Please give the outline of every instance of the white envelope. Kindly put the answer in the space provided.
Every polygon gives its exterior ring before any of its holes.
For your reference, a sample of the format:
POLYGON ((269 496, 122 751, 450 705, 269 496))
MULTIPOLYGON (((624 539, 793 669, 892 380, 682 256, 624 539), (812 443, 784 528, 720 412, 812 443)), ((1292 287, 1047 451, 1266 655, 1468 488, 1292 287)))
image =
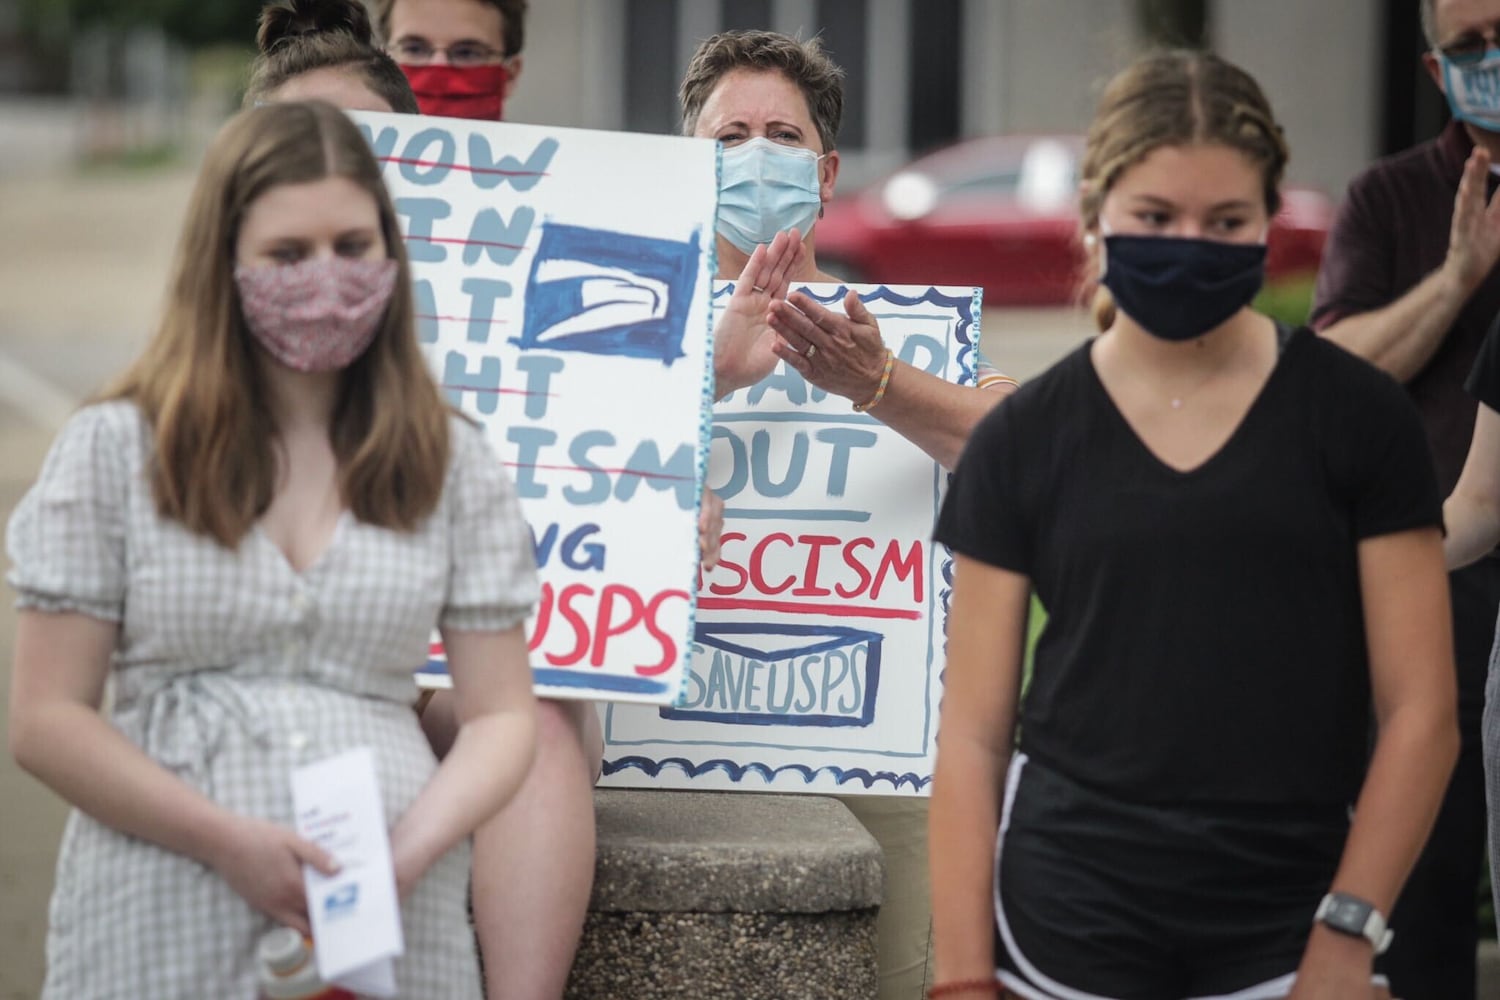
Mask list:
POLYGON ((366 994, 385 997, 396 995, 393 958, 401 954, 404 946, 393 864, 372 750, 365 746, 292 770, 291 782, 298 834, 330 852, 340 866, 339 873, 329 878, 304 865, 304 876, 318 971, 323 980, 366 994))

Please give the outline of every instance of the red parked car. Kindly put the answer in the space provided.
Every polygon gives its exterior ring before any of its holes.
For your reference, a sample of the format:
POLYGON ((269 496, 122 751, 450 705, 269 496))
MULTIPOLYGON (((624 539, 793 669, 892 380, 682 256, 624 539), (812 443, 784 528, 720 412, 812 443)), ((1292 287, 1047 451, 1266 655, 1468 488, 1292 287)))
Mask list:
MULTIPOLYGON (((834 198, 815 230, 819 266, 848 280, 911 284, 977 285, 983 288, 985 305, 1024 306, 1073 304, 1078 300, 1081 251, 1077 223, 1077 175, 1084 140, 1077 135, 985 137, 964 141, 919 158, 888 177, 851 196, 834 198)), ((1316 274, 1335 206, 1325 194, 1289 185, 1283 189, 1283 208, 1274 220, 1269 238, 1268 281, 1316 274)))

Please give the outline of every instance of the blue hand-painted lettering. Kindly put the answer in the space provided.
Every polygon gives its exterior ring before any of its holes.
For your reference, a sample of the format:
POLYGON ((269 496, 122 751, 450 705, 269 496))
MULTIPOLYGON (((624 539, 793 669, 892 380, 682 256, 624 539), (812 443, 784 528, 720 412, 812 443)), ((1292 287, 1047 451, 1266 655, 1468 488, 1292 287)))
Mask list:
POLYGON ((394 200, 395 211, 407 220, 404 230, 408 258, 415 263, 442 263, 448 258, 446 248, 434 239, 432 226, 434 221, 447 218, 452 214, 452 206, 441 198, 424 198, 402 197, 394 200))
POLYGON ((514 478, 518 496, 523 499, 543 499, 547 494, 547 488, 536 481, 536 469, 541 448, 556 444, 557 433, 544 428, 522 425, 511 425, 506 432, 507 440, 518 448, 514 478))
POLYGON ((474 218, 463 253, 463 260, 466 265, 474 265, 486 254, 493 263, 503 266, 511 265, 523 249, 535 219, 535 212, 532 208, 523 206, 513 213, 508 223, 495 208, 483 208, 474 218))
POLYGON ((615 489, 615 498, 621 501, 629 501, 643 481, 654 491, 674 490, 680 510, 693 510, 696 498, 696 461, 694 448, 687 444, 680 445, 664 463, 656 442, 647 440, 638 445, 626 464, 626 468, 637 474, 627 474, 619 476, 615 489))
POLYGON ((930 374, 941 376, 946 369, 948 358, 948 349, 943 343, 932 337, 922 334, 912 334, 905 339, 898 353, 898 359, 930 374), (925 360, 918 364, 917 358, 919 351, 925 356, 925 360))
POLYGON ((787 462, 785 473, 779 482, 773 480, 769 468, 772 439, 769 431, 762 429, 753 433, 751 447, 751 473, 756 493, 767 498, 778 498, 790 495, 801 485, 806 468, 808 449, 808 434, 800 431, 792 435, 792 450, 787 462))
POLYGON ((600 525, 591 523, 581 524, 562 537, 559 545, 560 526, 555 523, 548 525, 541 536, 537 536, 533 527, 533 538, 537 566, 545 569, 555 548, 565 567, 579 571, 604 571, 606 563, 606 548, 604 543, 590 540, 600 532, 600 525))
POLYGON ((423 186, 432 186, 442 183, 452 171, 456 155, 456 144, 453 134, 447 129, 440 127, 429 127, 421 130, 412 135, 405 145, 399 164, 400 174, 409 182, 423 186))
POLYGON ((461 290, 470 297, 466 338, 470 343, 488 343, 495 315, 495 305, 498 300, 511 297, 513 289, 509 282, 491 278, 467 277, 461 283, 461 290))
POLYGON ((569 486, 563 492, 565 499, 577 506, 589 506, 601 504, 608 500, 611 491, 610 480, 604 468, 593 462, 588 455, 589 450, 595 447, 612 447, 616 442, 615 436, 606 431, 596 430, 583 432, 574 438, 569 447, 569 457, 572 464, 589 475, 590 483, 588 489, 579 489, 569 486))
POLYGON ((470 356, 458 351, 449 350, 445 358, 443 386, 448 399, 454 407, 462 407, 466 393, 474 393, 477 410, 485 415, 493 414, 498 410, 501 379, 501 362, 498 357, 488 356, 478 357, 479 365, 477 371, 469 366, 470 356))
POLYGON ((546 355, 532 354, 522 354, 515 362, 516 368, 527 375, 524 415, 530 419, 541 419, 545 417, 550 396, 550 381, 552 375, 560 373, 565 367, 562 359, 546 355))
POLYGON ((424 279, 413 280, 413 298, 417 333, 420 343, 436 343, 439 335, 439 319, 434 289, 431 281, 424 279))
POLYGON ((551 138, 541 141, 524 163, 510 155, 502 155, 496 160, 487 135, 476 132, 469 135, 469 159, 474 182, 481 190, 490 190, 507 181, 518 192, 530 191, 543 176, 559 147, 558 140, 551 138))
POLYGON ((856 448, 863 449, 874 448, 879 436, 873 431, 855 428, 830 427, 818 430, 815 435, 817 441, 833 445, 833 455, 830 461, 827 484, 827 496, 832 497, 843 497, 846 490, 850 451, 856 448))

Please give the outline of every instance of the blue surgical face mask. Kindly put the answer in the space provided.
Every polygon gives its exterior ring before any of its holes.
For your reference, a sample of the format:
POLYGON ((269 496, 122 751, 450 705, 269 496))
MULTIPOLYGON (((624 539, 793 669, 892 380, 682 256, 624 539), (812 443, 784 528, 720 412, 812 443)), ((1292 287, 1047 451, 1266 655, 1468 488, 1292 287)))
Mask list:
POLYGON ((821 205, 818 171, 819 155, 809 149, 779 144, 759 136, 722 152, 717 232, 745 254, 752 254, 757 244, 770 243, 777 233, 795 228, 805 235, 814 223, 821 205))
POLYGON ((1445 91, 1453 117, 1487 131, 1500 133, 1500 50, 1491 47, 1479 61, 1471 64, 1456 64, 1443 55, 1438 55, 1445 91))
POLYGON ((1104 269, 1099 282, 1111 292, 1117 307, 1149 333, 1166 340, 1185 341, 1210 332, 1252 301, 1264 282, 1265 243, 1229 243, 1203 239, 1131 235, 1104 235, 1104 269))

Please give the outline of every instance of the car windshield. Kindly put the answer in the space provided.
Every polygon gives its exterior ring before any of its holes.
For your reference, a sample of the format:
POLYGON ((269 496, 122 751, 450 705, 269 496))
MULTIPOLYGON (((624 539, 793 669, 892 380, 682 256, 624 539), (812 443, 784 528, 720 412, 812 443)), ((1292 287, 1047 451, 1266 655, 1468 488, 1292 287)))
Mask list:
POLYGON ((945 201, 978 198, 1010 197, 1027 207, 1047 211, 1069 202, 1076 190, 1079 143, 1075 138, 1039 138, 997 137, 965 143, 935 153, 912 164, 908 169, 926 175, 935 186, 939 198, 945 201))

